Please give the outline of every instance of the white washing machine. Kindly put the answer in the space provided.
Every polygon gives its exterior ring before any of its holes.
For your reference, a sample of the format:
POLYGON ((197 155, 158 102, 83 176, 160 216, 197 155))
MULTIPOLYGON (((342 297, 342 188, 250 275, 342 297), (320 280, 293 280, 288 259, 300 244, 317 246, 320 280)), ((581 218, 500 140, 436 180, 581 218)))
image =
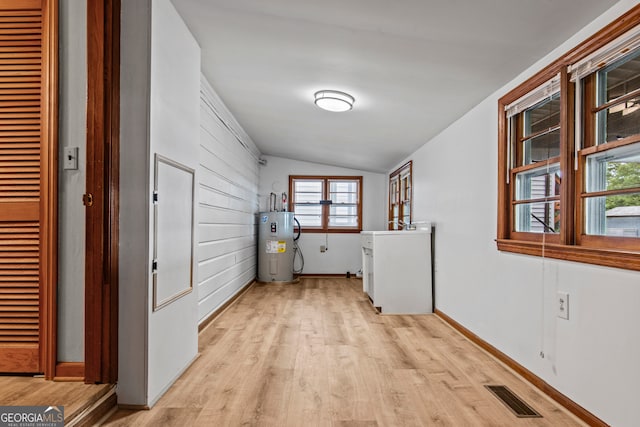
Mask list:
POLYGON ((368 295, 375 307, 383 314, 418 314, 433 313, 432 292, 431 239, 431 225, 424 225, 423 229, 406 231, 361 231, 363 263, 363 289, 368 295))

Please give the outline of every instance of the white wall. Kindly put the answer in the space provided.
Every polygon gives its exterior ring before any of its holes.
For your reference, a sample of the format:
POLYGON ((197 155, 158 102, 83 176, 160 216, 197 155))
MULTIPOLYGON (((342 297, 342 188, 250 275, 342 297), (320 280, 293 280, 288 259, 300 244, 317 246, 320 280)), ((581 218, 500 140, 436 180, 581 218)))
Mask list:
MULTIPOLYGON (((279 195, 283 192, 288 193, 289 175, 340 175, 363 176, 363 230, 382 230, 387 229, 385 220, 387 175, 383 174, 343 168, 270 156, 262 156, 268 163, 260 168, 260 211, 269 211, 269 196, 272 191, 279 195)), ((304 233, 304 229, 298 243, 303 253, 305 262, 303 274, 344 274, 348 271, 354 273, 361 269, 362 265, 360 238, 360 234, 342 233, 325 234, 317 233, 304 233), (320 252, 320 245, 327 245, 328 249, 324 254, 320 252)), ((299 265, 296 260, 296 269, 299 265)))
MULTIPOLYGON (((152 307, 152 287, 150 259, 153 253, 153 206, 150 202, 154 175, 153 156, 158 153, 195 170, 198 164, 200 87, 200 50, 193 37, 169 0, 147 0, 122 3, 122 43, 121 118, 121 137, 120 288, 119 363, 118 399, 121 404, 152 406, 197 355, 197 289, 156 311, 152 307)), ((194 276, 197 276, 197 265, 194 261, 194 276)))
POLYGON ((202 75, 201 86, 199 180, 200 203, 198 210, 199 214, 198 287, 198 318, 200 323, 256 277, 257 234, 256 219, 258 211, 258 160, 259 152, 255 145, 238 124, 202 75))
POLYGON ((495 245, 497 209, 497 104, 498 98, 571 48, 633 6, 638 1, 621 1, 578 34, 481 103, 439 135, 428 142, 408 158, 413 160, 414 213, 417 218, 434 221, 436 228, 435 257, 436 307, 542 378, 555 388, 611 425, 620 426, 637 426, 637 416, 630 408, 636 407, 640 389, 640 334, 637 327, 640 323, 640 273, 618 269, 499 252, 495 245), (558 290, 570 293, 570 320, 556 318, 553 304, 558 290))
POLYGON ((118 384, 117 389, 118 403, 143 406, 147 404, 147 350, 149 262, 150 235, 149 230, 149 201, 150 187, 149 178, 150 168, 149 123, 151 0, 140 0, 133 2, 122 2, 121 25, 121 39, 127 42, 121 44, 120 179, 119 295, 118 368, 118 384))
POLYGON ((86 2, 77 2, 73 0, 61 0, 59 4, 59 35, 60 39, 59 76, 59 182, 58 193, 59 197, 58 288, 58 361, 71 362, 84 362, 84 281, 85 259, 85 209, 81 201, 85 191, 86 175, 86 102, 87 90, 86 39, 86 2), (75 170, 62 170, 64 147, 79 147, 79 168, 75 170))
MULTIPOLYGON (((152 5, 151 42, 151 118, 150 127, 151 155, 159 154, 194 170, 198 169, 200 109, 200 48, 170 0, 153 0, 152 5)), ((197 292, 195 280, 198 274, 198 267, 194 256, 193 265, 193 292, 185 295, 156 311, 152 311, 152 301, 149 301, 148 361, 148 404, 153 405, 197 355, 197 292)), ((160 193, 159 208, 170 206, 172 200, 163 200, 160 193)), ((149 223, 152 230, 154 220, 153 209, 150 209, 149 223)), ((191 208, 195 210, 198 205, 197 191, 191 208)), ((152 167, 148 179, 153 182, 155 172, 152 167)), ((193 244, 198 241, 198 231, 196 227, 193 244)), ((194 255, 198 256, 195 246, 194 255)), ((159 274, 163 271, 160 265, 159 274)), ((197 222, 197 213, 194 226, 197 222)))

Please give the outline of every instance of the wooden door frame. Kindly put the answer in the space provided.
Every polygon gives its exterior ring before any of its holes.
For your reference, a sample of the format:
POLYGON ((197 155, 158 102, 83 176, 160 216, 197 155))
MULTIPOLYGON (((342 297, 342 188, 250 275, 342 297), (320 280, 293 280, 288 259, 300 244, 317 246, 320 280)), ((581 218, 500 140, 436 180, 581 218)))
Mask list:
POLYGON ((118 355, 118 278, 119 208, 119 125, 120 103, 120 0, 87 0, 87 168, 85 201, 86 211, 85 301, 85 364, 84 377, 86 383, 115 383, 117 379, 118 355))
POLYGON ((42 85, 44 89, 41 118, 42 128, 41 133, 43 142, 41 149, 41 174, 44 183, 41 189, 40 221, 43 235, 40 242, 40 312, 39 316, 40 326, 40 365, 46 379, 52 379, 55 374, 57 355, 57 318, 58 238, 58 95, 59 85, 58 72, 59 56, 58 52, 59 38, 59 9, 58 0, 50 0, 43 3, 43 33, 47 42, 43 49, 43 63, 47 65, 42 70, 42 85))

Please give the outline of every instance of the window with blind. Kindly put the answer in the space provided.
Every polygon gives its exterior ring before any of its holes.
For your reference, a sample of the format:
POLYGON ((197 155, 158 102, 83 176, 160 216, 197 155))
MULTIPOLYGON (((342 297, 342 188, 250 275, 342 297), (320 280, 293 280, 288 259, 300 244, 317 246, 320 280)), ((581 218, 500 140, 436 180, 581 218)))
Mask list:
POLYGON ((499 167, 498 246, 499 250, 640 270, 640 5, 503 97, 499 102, 499 167))
POLYGON ((304 232, 360 232, 362 228, 362 177, 340 176, 289 176, 290 209, 298 220, 304 232))
POLYGON ((527 238, 531 240, 541 240, 540 233, 551 233, 548 238, 557 241, 560 227, 560 195, 559 191, 561 178, 560 169, 560 97, 559 78, 555 77, 550 80, 507 107, 509 167, 507 180, 514 182, 514 190, 511 194, 510 205, 510 229, 515 233, 536 233, 527 238))

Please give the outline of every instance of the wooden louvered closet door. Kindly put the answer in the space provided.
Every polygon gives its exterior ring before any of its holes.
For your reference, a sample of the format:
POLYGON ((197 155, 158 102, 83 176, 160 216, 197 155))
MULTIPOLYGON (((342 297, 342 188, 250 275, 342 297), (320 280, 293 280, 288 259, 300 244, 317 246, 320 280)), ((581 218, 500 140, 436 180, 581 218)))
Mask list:
POLYGON ((47 16, 54 3, 46 0, 0 0, 0 372, 45 372, 45 359, 43 355, 44 346, 51 338, 46 335, 50 306, 45 304, 55 294, 55 266, 47 265, 52 259, 51 249, 55 234, 55 213, 51 201, 55 196, 55 140, 54 131, 57 127, 52 123, 55 88, 51 87, 55 73, 49 66, 51 47, 49 34, 54 34, 47 16))

